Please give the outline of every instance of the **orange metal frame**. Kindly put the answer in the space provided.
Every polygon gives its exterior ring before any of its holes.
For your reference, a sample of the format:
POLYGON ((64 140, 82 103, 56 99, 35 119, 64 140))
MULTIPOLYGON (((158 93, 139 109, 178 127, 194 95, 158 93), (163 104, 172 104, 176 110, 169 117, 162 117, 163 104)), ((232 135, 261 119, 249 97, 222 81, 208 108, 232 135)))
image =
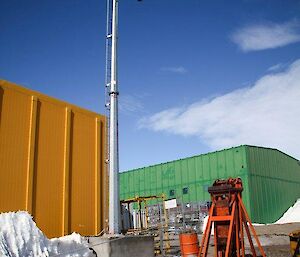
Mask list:
POLYGON ((208 249, 212 227, 214 224, 214 257, 245 257, 244 230, 246 231, 253 257, 258 257, 252 241, 250 229, 254 237, 262 257, 266 257, 265 253, 260 243, 254 228, 248 215, 242 200, 241 193, 243 189, 242 184, 242 180, 239 178, 233 179, 231 178, 227 180, 216 180, 213 185, 208 190, 211 195, 212 205, 210 209, 208 221, 202 240, 199 252, 198 257, 207 257, 208 249))

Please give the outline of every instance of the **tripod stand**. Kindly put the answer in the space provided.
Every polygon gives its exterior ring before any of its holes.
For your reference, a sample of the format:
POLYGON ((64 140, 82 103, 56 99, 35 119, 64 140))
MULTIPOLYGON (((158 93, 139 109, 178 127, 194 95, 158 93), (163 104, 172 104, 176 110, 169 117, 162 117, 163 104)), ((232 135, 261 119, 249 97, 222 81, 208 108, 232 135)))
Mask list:
POLYGON ((245 253, 244 230, 245 230, 250 246, 253 257, 258 257, 252 241, 250 229, 254 237, 262 257, 266 257, 266 256, 257 236, 254 228, 248 215, 242 200, 241 193, 243 191, 242 180, 239 178, 233 179, 231 178, 227 180, 216 180, 211 188, 209 187, 208 191, 211 195, 212 205, 210 209, 208 221, 202 240, 198 257, 207 257, 208 248, 212 227, 214 224, 214 257, 245 257, 245 253))

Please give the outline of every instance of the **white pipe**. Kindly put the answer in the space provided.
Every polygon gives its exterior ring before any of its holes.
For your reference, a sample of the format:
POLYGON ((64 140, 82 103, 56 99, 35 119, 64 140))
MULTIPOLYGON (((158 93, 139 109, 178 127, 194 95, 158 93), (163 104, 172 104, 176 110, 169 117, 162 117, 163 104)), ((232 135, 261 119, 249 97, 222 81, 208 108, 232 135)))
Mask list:
POLYGON ((118 35, 117 37, 118 17, 118 0, 113 0, 112 9, 112 29, 111 38, 112 42, 111 57, 111 72, 110 95, 110 121, 109 156, 110 154, 109 161, 109 234, 120 234, 120 212, 119 189, 119 167, 118 144, 118 91, 117 68, 117 43, 118 35))

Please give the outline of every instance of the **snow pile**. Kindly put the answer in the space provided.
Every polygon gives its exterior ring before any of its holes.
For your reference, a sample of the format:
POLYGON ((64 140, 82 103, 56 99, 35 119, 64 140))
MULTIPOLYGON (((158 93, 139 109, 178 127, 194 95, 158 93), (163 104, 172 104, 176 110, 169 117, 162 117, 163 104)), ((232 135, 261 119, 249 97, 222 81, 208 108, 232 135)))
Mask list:
POLYGON ((91 250, 89 250, 87 241, 77 233, 71 233, 73 234, 69 235, 63 237, 50 239, 49 249, 50 255, 50 256, 55 255, 57 255, 67 257, 79 257, 81 256, 86 257, 90 257, 94 256, 94 255, 91 250))
POLYGON ((274 223, 277 224, 282 224, 287 223, 300 222, 300 199, 298 199, 296 203, 286 211, 282 217, 276 222, 274 223))
MULTIPOLYGON (((205 232, 206 227, 208 223, 208 221, 209 215, 207 216, 203 219, 202 230, 203 235, 205 232)), ((213 223, 211 230, 211 235, 214 235, 214 225, 213 223)))
POLYGON ((20 257, 24 256, 33 257, 37 256, 42 257, 52 256, 77 257, 82 256, 87 257, 94 256, 88 247, 88 243, 79 235, 75 233, 71 235, 59 238, 49 240, 37 227, 31 216, 26 212, 20 211, 18 212, 0 213, 0 256, 7 256, 20 257))
POLYGON ((48 256, 47 245, 48 247, 48 240, 44 236, 41 231, 37 228, 31 217, 28 213, 24 212, 13 213, 12 211, 8 213, 4 213, 0 215, 0 253, 4 255, 11 256, 48 256))

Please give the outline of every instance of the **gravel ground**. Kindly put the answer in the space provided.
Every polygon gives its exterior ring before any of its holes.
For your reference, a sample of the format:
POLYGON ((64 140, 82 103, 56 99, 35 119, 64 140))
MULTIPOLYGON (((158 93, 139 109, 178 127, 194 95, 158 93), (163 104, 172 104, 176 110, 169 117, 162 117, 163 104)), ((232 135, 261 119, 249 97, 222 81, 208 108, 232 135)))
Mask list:
POLYGON ((263 247, 266 254, 266 256, 271 257, 292 257, 292 254, 291 256, 289 245, 274 245, 270 246, 265 246, 263 247))

